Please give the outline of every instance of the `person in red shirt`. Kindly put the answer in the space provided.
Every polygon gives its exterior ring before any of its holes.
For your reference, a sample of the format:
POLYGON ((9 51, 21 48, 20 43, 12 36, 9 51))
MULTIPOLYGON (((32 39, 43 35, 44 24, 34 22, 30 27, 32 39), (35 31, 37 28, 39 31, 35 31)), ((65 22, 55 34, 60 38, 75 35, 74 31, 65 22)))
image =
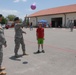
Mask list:
POLYGON ((38 51, 36 53, 42 53, 41 52, 46 53, 45 52, 43 49, 44 37, 44 28, 42 28, 42 23, 39 23, 38 27, 36 31, 36 33, 38 44, 38 51), (40 45, 41 45, 42 51, 40 52, 40 45))

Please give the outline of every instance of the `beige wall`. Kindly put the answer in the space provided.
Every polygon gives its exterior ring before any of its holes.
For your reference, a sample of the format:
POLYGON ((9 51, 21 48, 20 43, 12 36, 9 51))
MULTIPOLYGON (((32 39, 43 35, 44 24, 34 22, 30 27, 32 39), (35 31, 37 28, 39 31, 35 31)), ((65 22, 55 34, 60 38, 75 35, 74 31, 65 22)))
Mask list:
POLYGON ((63 23, 62 24, 64 27, 64 23, 65 19, 64 21, 65 17, 64 14, 59 14, 61 15, 54 15, 46 16, 38 17, 38 20, 44 19, 48 21, 48 24, 52 23, 51 22, 52 17, 53 18, 62 17, 63 19, 63 23))
POLYGON ((51 19, 50 16, 41 16, 43 17, 38 17, 38 21, 44 19, 48 21, 49 24, 51 19))
POLYGON ((64 25, 67 25, 68 19, 72 20, 76 19, 76 13, 71 13, 69 14, 65 14, 53 15, 45 16, 37 17, 37 20, 34 16, 34 18, 30 18, 30 22, 32 22, 35 27, 36 23, 37 25, 36 20, 38 21, 42 19, 44 19, 48 21, 48 24, 52 23, 51 22, 52 17, 53 18, 62 17, 63 22, 62 20, 62 25, 64 28, 64 25), (66 16, 65 17, 65 15, 66 15, 66 16))
POLYGON ((66 25, 68 22, 68 20, 76 20, 76 13, 69 13, 71 14, 66 14, 66 25))
POLYGON ((29 21, 30 24, 32 21, 33 26, 36 26, 36 18, 34 17, 35 18, 30 18, 29 21))

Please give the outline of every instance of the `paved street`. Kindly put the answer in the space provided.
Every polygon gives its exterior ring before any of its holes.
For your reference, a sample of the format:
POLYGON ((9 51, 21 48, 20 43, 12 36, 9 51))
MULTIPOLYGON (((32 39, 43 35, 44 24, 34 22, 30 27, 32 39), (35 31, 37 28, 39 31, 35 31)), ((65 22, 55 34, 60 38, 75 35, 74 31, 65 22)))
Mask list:
POLYGON ((64 29, 46 28, 45 31, 45 36, 44 47, 45 53, 35 54, 32 53, 37 51, 37 46, 36 33, 36 29, 33 29, 33 31, 29 31, 31 30, 27 28, 22 29, 27 32, 26 36, 24 33, 24 39, 26 46, 26 52, 30 55, 26 56, 22 56, 22 51, 20 46, 19 52, 18 55, 19 53, 19 58, 15 59, 14 56, 14 29, 10 29, 6 30, 5 28, 5 35, 7 42, 8 47, 6 48, 4 48, 4 55, 3 66, 7 67, 6 68, 7 75, 76 75, 76 29, 74 29, 73 33, 72 31, 71 33, 69 29, 64 29))

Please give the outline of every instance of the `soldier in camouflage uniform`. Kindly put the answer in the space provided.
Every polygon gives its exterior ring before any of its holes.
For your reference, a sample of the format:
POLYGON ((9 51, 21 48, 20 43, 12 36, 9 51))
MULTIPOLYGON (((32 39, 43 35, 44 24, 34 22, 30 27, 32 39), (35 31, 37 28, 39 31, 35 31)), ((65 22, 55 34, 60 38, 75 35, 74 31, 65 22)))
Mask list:
POLYGON ((26 33, 26 31, 25 33, 22 29, 25 25, 22 23, 23 24, 19 23, 20 21, 18 17, 17 17, 14 19, 15 25, 14 29, 15 27, 15 47, 14 51, 15 53, 15 57, 18 57, 18 51, 21 43, 22 47, 23 55, 27 55, 25 51, 25 45, 23 37, 23 33, 27 34, 26 33))
POLYGON ((72 33, 73 31, 74 25, 74 21, 72 19, 70 23, 70 29, 72 33))
POLYGON ((1 25, 2 17, 1 13, 0 15, 0 75, 5 75, 6 73, 2 71, 5 70, 5 69, 6 68, 1 66, 2 65, 3 55, 3 50, 2 46, 4 45, 6 48, 7 44, 6 46, 6 41, 4 35, 4 31, 1 25))

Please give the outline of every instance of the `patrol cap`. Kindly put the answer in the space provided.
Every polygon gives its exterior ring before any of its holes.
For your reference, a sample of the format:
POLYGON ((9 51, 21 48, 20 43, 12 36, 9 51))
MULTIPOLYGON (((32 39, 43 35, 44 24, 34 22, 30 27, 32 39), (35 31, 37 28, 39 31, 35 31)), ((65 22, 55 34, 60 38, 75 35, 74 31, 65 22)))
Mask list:
POLYGON ((14 21, 20 20, 19 19, 19 17, 15 17, 14 21))
POLYGON ((0 17, 2 17, 2 14, 0 14, 0 17))

